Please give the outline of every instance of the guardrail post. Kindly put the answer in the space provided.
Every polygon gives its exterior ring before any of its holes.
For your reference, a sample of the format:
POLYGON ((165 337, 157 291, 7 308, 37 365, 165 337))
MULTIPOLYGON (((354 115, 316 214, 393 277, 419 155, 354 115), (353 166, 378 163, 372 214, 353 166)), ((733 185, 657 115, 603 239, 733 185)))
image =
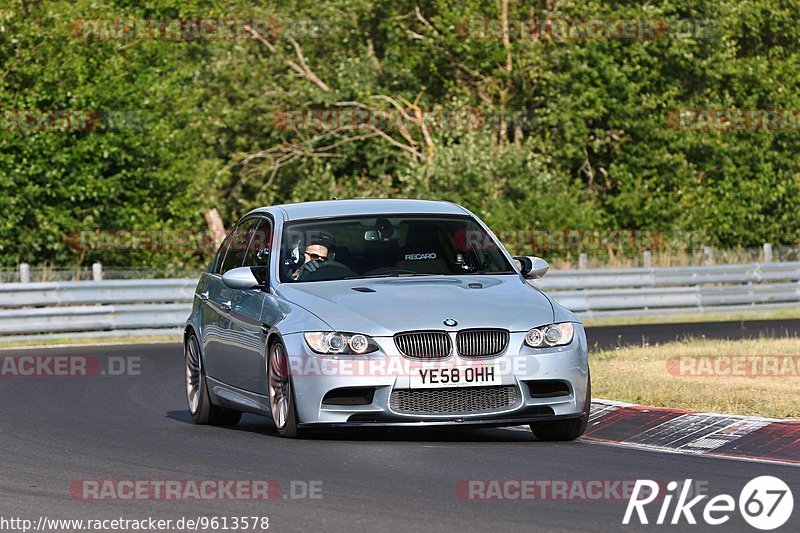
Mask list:
POLYGON ((92 265, 92 277, 93 281, 102 281, 103 277, 102 268, 102 264, 99 262, 97 262, 92 265))
POLYGON ((646 268, 652 268, 652 252, 648 250, 647 250, 643 252, 643 266, 646 268))
POLYGON ((31 283, 30 270, 30 265, 26 263, 19 263, 19 274, 21 283, 31 283))
POLYGON ((714 265, 713 248, 709 246, 708 246, 704 246, 703 250, 704 258, 704 265, 714 265))
POLYGON ((588 268, 588 258, 587 254, 582 252, 583 253, 579 253, 578 264, 578 268, 580 269, 584 269, 588 268))
POLYGON ((772 262, 773 258, 772 246, 771 243, 764 243, 763 246, 763 250, 764 262, 772 262))

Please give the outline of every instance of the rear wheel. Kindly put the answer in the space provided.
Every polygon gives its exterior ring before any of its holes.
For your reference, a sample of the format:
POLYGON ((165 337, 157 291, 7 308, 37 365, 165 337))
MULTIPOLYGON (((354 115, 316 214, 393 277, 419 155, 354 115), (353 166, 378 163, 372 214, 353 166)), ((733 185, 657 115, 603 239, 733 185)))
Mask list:
POLYGON ((202 368, 200 349, 198 341, 194 333, 190 333, 185 343, 185 360, 186 388, 188 407, 195 424, 223 425, 235 425, 240 421, 242 413, 238 411, 216 406, 211 403, 208 391, 204 372, 202 368))
POLYGON ((577 439, 585 432, 588 422, 591 406, 591 379, 589 375, 587 379, 587 389, 585 401, 584 416, 580 418, 567 420, 536 423, 530 425, 531 430, 538 439, 544 441, 568 441, 577 439))
POLYGON ((274 423, 280 436, 288 438, 295 438, 301 435, 297 426, 297 416, 291 378, 289 370, 289 363, 285 348, 280 340, 271 345, 267 362, 268 393, 271 412, 274 423))

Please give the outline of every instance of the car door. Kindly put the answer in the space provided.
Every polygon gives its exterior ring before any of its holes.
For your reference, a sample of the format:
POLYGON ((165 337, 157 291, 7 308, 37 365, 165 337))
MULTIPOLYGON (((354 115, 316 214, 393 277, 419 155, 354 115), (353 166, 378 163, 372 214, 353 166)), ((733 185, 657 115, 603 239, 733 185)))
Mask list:
POLYGON ((224 350, 228 375, 228 383, 243 390, 263 394, 266 389, 266 367, 264 359, 266 351, 265 343, 267 330, 277 321, 279 314, 277 303, 269 289, 268 269, 271 253, 273 234, 273 223, 268 217, 262 216, 257 218, 258 224, 248 227, 247 248, 243 259, 242 266, 250 267, 259 281, 263 283, 261 287, 236 291, 231 300, 231 308, 226 337, 229 341, 224 350))
POLYGON ((219 381, 229 384, 233 384, 231 380, 235 373, 230 363, 229 344, 240 341, 234 335, 231 326, 231 311, 240 291, 231 288, 224 284, 222 277, 226 272, 242 265, 251 233, 258 224, 258 218, 251 217, 240 221, 231 231, 223 244, 225 253, 220 255, 215 270, 207 287, 207 320, 204 320, 207 332, 205 351, 206 374, 219 381))
POLYGON ((217 378, 219 363, 223 346, 224 346, 222 336, 227 327, 228 315, 219 308, 222 298, 220 294, 224 286, 221 276, 224 262, 229 249, 235 228, 233 228, 223 241, 208 271, 204 273, 198 286, 196 296, 201 301, 201 333, 200 338, 203 349, 203 363, 205 374, 213 378, 217 378))

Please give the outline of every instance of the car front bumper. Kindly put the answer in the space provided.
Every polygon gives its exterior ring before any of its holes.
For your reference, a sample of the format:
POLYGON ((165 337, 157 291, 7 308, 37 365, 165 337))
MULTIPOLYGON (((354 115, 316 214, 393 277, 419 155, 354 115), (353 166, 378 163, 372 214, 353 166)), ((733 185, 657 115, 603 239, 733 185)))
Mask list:
MULTIPOLYGON (((435 412, 413 412, 397 410, 397 402, 392 403, 392 394, 402 391, 420 391, 411 387, 409 375, 420 362, 401 355, 390 338, 375 338, 382 350, 363 356, 321 356, 312 352, 301 334, 291 334, 283 338, 289 356, 299 425, 308 428, 383 426, 417 427, 449 425, 490 427, 527 424, 552 420, 563 420, 584 417, 589 376, 587 346, 583 327, 576 323, 573 341, 567 346, 534 350, 523 345, 524 333, 512 333, 506 352, 493 358, 462 358, 456 354, 425 364, 435 364, 442 367, 481 364, 498 365, 502 378, 498 386, 512 392, 514 401, 509 404, 472 411, 460 409, 458 405, 435 412), (337 400, 331 403, 329 395, 350 390, 369 391, 364 400, 353 405, 337 400), (551 394, 546 390, 554 384, 559 389, 551 394)), ((435 398, 439 391, 454 389, 444 387, 426 390, 429 398, 435 398)), ((490 393, 490 387, 469 387, 475 390, 490 393)))

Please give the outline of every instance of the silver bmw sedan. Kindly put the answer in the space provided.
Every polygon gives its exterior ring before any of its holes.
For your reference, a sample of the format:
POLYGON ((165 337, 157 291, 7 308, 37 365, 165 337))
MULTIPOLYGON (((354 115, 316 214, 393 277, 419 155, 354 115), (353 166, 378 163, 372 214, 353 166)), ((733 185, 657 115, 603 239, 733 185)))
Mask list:
POLYGON ((303 203, 260 208, 245 215, 230 231, 196 287, 193 308, 185 327, 186 392, 192 419, 199 424, 236 425, 244 411, 271 417, 281 437, 297 437, 313 429, 376 426, 502 426, 529 425, 539 440, 571 440, 579 437, 586 428, 591 396, 587 343, 580 319, 526 281, 544 276, 549 265, 538 257, 511 257, 489 228, 471 212, 455 203, 417 200, 358 199, 303 203))

